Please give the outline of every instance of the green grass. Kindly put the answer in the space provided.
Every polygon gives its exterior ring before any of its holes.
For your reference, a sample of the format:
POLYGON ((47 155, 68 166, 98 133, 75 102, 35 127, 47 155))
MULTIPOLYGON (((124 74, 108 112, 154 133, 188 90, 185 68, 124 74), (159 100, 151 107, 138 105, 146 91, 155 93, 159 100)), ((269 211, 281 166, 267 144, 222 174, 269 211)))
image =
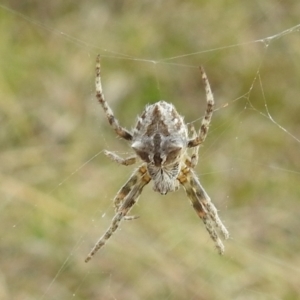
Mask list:
POLYGON ((10 12, 0 6, 0 119, 0 197, 1 236, 0 257, 0 299, 288 299, 298 299, 300 266, 298 229, 300 225, 298 213, 300 192, 299 183, 299 94, 299 35, 296 30, 272 40, 268 47, 262 42, 253 42, 281 32, 299 23, 299 4, 296 0, 285 3, 270 1, 259 2, 221 1, 125 2, 111 1, 104 3, 93 1, 79 4, 74 2, 12 2, 5 4, 21 15, 10 12), (199 120, 194 124, 198 127, 205 108, 204 93, 197 66, 203 64, 210 80, 218 109, 214 114, 208 138, 200 151, 200 160, 197 169, 200 180, 220 212, 220 216, 230 231, 231 239, 225 242, 226 251, 223 257, 219 256, 203 225, 194 212, 183 190, 163 196, 153 191, 151 184, 146 187, 133 213, 141 216, 137 221, 125 222, 105 247, 87 265, 83 261, 93 245, 108 226, 113 215, 112 199, 135 167, 121 167, 107 159, 101 151, 105 148, 125 156, 131 153, 130 146, 115 136, 94 96, 94 66, 97 53, 102 54, 102 76, 104 92, 121 123, 130 128, 145 105, 161 99, 172 102, 188 122, 199 120), (275 122, 265 115, 265 102, 275 122))

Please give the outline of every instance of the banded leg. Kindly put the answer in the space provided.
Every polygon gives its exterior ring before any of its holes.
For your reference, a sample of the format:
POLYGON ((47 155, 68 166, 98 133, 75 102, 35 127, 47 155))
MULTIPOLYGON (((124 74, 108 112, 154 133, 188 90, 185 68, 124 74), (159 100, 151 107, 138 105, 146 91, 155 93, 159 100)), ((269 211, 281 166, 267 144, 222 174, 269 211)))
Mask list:
POLYGON ((220 219, 216 208, 214 204, 212 203, 210 198, 205 191, 201 185, 195 174, 191 173, 192 175, 189 181, 191 186, 195 192, 196 195, 199 201, 204 207, 209 215, 209 216, 214 222, 217 228, 219 228, 221 232, 225 239, 229 239, 229 235, 228 231, 220 219))
MULTIPOLYGON (((194 146, 193 151, 191 157, 186 160, 186 164, 191 168, 195 168, 198 162, 198 154, 200 145, 199 147, 199 145, 195 147, 194 146)), ((190 130, 192 138, 193 139, 197 137, 197 134, 194 126, 192 125, 190 125, 190 130)))
MULTIPOLYGON (((134 172, 128 180, 121 188, 118 192, 113 201, 116 214, 119 211, 120 207, 124 201, 124 200, 132 190, 135 185, 138 184, 138 181, 140 177, 140 175, 137 171, 135 172, 134 172)), ((125 219, 133 219, 137 217, 135 217, 128 217, 125 219)))
POLYGON ((96 252, 104 246, 107 241, 119 227, 120 223, 131 209, 137 201, 139 196, 141 193, 144 186, 149 183, 151 179, 148 175, 145 166, 141 166, 135 173, 138 176, 136 184, 131 188, 129 192, 125 197, 117 212, 113 218, 109 227, 99 240, 97 242, 85 260, 87 263, 94 256, 96 252))
MULTIPOLYGON (((150 177, 146 173, 146 167, 142 166, 137 170, 137 171, 133 173, 129 179, 121 188, 118 192, 113 201, 114 203, 115 212, 117 213, 124 202, 124 200, 132 190, 139 182, 141 180, 145 180, 147 181, 149 177, 149 180, 147 183, 150 181, 150 177)), ((135 215, 131 216, 127 216, 127 214, 124 218, 124 220, 128 221, 133 220, 138 218, 140 217, 135 215)))
MULTIPOLYGON (((209 234, 211 238, 215 243, 216 247, 221 255, 224 253, 224 246, 215 229, 213 225, 213 221, 219 228, 218 222, 217 224, 216 219, 218 219, 223 226, 223 230, 221 230, 226 239, 229 235, 228 232, 220 220, 215 209, 215 211, 217 218, 215 216, 212 219, 212 212, 211 207, 213 206, 215 208, 213 204, 207 208, 203 202, 203 198, 199 198, 199 191, 198 193, 199 186, 195 189, 191 184, 192 179, 190 178, 195 176, 189 168, 185 168, 185 169, 181 171, 180 175, 178 177, 179 182, 183 185, 187 195, 191 201, 192 205, 198 216, 202 219, 209 234)), ((202 194, 208 197, 202 187, 200 185, 205 194, 202 194)))
POLYGON ((203 143, 207 136, 209 126, 213 112, 214 103, 214 99, 213 96, 207 76, 203 67, 200 67, 201 74, 202 76, 202 80, 204 84, 206 96, 207 106, 206 110, 205 115, 202 121, 199 133, 196 137, 191 139, 188 143, 188 147, 195 147, 203 143))
POLYGON ((105 150, 104 149, 104 154, 112 160, 118 163, 119 164, 127 166, 131 165, 136 163, 137 158, 138 157, 134 155, 126 158, 123 158, 112 152, 105 150))
POLYGON ((98 250, 104 246, 107 241, 117 229, 118 228, 120 223, 132 207, 136 202, 136 200, 139 194, 137 188, 133 189, 128 198, 131 198, 131 202, 127 203, 128 201, 125 202, 121 207, 125 207, 119 211, 114 217, 112 220, 110 227, 108 228, 104 234, 97 242, 85 260, 85 262, 88 262, 95 254, 98 250), (126 202, 126 206, 124 205, 126 202))
POLYGON ((132 140, 132 134, 126 129, 119 125, 119 123, 117 119, 116 119, 112 110, 106 101, 103 93, 101 81, 101 72, 100 59, 100 55, 98 55, 96 61, 96 77, 95 81, 96 93, 96 97, 101 105, 105 113, 110 124, 118 135, 123 138, 127 140, 132 140))

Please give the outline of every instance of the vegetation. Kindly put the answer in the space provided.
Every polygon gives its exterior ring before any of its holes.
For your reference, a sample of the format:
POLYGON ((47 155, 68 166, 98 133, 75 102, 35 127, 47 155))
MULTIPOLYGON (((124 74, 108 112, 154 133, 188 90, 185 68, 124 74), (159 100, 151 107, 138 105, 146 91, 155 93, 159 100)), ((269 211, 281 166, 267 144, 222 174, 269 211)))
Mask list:
POLYGON ((265 1, 261 2, 231 1, 93 1, 83 2, 55 1, 8 1, 0 4, 0 119, 0 194, 1 198, 0 299, 222 299, 299 299, 300 249, 299 231, 300 164, 299 105, 300 47, 299 30, 283 31, 299 24, 300 1, 265 1), (221 217, 231 234, 231 239, 225 242, 225 256, 219 257, 202 223, 191 208, 183 190, 163 196, 153 191, 151 185, 146 187, 133 213, 141 217, 137 220, 125 222, 105 247, 87 265, 83 261, 93 245, 108 226, 113 215, 112 199, 134 168, 118 166, 103 155, 102 150, 108 149, 125 156, 131 153, 129 145, 116 138, 94 96, 94 66, 97 53, 102 54, 102 75, 104 92, 121 123, 130 128, 145 105, 161 99, 172 102, 188 122, 195 121, 195 126, 199 126, 205 107, 204 93, 197 66, 204 65, 213 89, 217 107, 205 145, 200 150, 200 160, 197 169, 200 180, 220 212, 221 217))

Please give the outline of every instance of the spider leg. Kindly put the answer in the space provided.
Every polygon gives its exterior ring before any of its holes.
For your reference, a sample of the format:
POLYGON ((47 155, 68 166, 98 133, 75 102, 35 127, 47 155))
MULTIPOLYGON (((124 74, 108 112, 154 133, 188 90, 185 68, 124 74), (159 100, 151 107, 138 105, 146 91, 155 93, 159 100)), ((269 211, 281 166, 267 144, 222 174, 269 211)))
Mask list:
POLYGON ((123 158, 112 152, 105 150, 104 149, 104 154, 112 160, 118 163, 119 164, 127 166, 131 165, 136 163, 137 157, 136 155, 131 156, 126 158, 123 158))
POLYGON ((95 81, 96 93, 96 97, 101 105, 105 113, 110 124, 118 135, 123 138, 127 140, 132 140, 132 134, 126 129, 119 125, 119 123, 117 119, 116 119, 112 110, 106 101, 103 93, 101 81, 101 74, 100 59, 100 55, 98 55, 96 61, 96 77, 95 81))
POLYGON ((137 180, 134 186, 130 190, 125 197, 124 200, 118 209, 117 212, 113 218, 109 227, 99 240, 97 242, 90 252, 85 260, 86 263, 91 259, 100 248, 104 246, 107 241, 117 229, 119 227, 120 223, 131 209, 137 201, 139 196, 141 193, 144 186, 149 183, 151 179, 147 172, 145 166, 142 166, 133 174, 137 176, 137 180))
MULTIPOLYGON (((197 165, 198 161, 198 153, 200 145, 199 147, 199 145, 195 147, 194 146, 193 151, 191 157, 186 159, 186 164, 189 166, 187 167, 193 168, 197 165)), ((190 131, 193 139, 196 138, 197 134, 194 126, 191 123, 190 127, 190 131)))
MULTIPOLYGON (((118 212, 120 207, 124 201, 125 197, 130 193, 133 188, 138 182, 140 175, 138 172, 134 172, 128 180, 121 188, 118 192, 113 201, 114 203, 115 212, 117 213, 118 212)), ((131 220, 136 219, 140 216, 126 216, 125 215, 124 220, 131 220)))
POLYGON ((191 186, 194 190, 196 194, 197 197, 202 204, 205 208, 210 217, 214 222, 217 228, 219 228, 221 232, 225 239, 229 239, 229 235, 228 231, 220 219, 218 215, 217 209, 211 201, 210 197, 207 194, 201 185, 195 174, 191 173, 192 175, 189 181, 191 186))
POLYGON ((220 220, 218 216, 217 211, 214 205, 210 201, 208 196, 198 181, 196 186, 191 184, 196 182, 195 176, 189 168, 185 168, 180 174, 178 178, 179 182, 183 185, 188 196, 192 203, 192 205, 198 215, 203 221, 208 232, 211 238, 215 243, 218 250, 219 254, 224 254, 224 246, 215 229, 212 223, 215 223, 217 227, 219 227, 226 239, 229 235, 227 230, 220 220), (211 204, 207 205, 208 201, 211 204))
POLYGON ((213 112, 214 103, 214 99, 213 96, 207 76, 203 67, 199 67, 202 75, 202 80, 204 84, 206 95, 207 106, 204 117, 201 124, 200 130, 197 136, 188 141, 188 146, 189 148, 198 146, 199 145, 205 141, 208 131, 209 126, 213 112))

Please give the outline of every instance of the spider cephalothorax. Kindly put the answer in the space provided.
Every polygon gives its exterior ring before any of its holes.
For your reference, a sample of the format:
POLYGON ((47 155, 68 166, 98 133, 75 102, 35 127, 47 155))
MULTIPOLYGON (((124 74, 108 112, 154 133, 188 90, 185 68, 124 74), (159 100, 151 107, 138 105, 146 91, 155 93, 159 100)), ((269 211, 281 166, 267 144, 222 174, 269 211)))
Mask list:
POLYGON ((163 195, 176 190, 180 184, 184 187, 193 207, 198 215, 203 221, 210 236, 215 243, 220 254, 224 253, 224 246, 215 229, 216 226, 227 240, 229 233, 219 218, 217 211, 195 174, 194 169, 198 161, 198 146, 203 143, 207 135, 209 125, 213 111, 214 101, 208 80, 203 68, 200 68, 206 94, 207 108, 198 135, 193 127, 189 128, 192 136, 188 138, 188 130, 182 116, 180 116, 173 105, 163 101, 147 106, 144 111, 138 118, 136 125, 132 132, 123 128, 115 117, 112 110, 104 98, 102 90, 100 72, 100 58, 98 55, 96 65, 96 96, 103 108, 110 124, 119 136, 131 142, 131 146, 136 155, 124 159, 112 152, 105 151, 105 154, 118 163, 124 165, 133 165, 139 157, 143 163, 131 176, 114 198, 114 202, 116 213, 110 226, 91 251, 85 261, 89 261, 96 252, 102 247, 115 231, 123 219, 133 219, 127 215, 137 200, 145 185, 153 180, 155 190, 163 195), (190 157, 187 153, 187 148, 194 148, 190 157))

